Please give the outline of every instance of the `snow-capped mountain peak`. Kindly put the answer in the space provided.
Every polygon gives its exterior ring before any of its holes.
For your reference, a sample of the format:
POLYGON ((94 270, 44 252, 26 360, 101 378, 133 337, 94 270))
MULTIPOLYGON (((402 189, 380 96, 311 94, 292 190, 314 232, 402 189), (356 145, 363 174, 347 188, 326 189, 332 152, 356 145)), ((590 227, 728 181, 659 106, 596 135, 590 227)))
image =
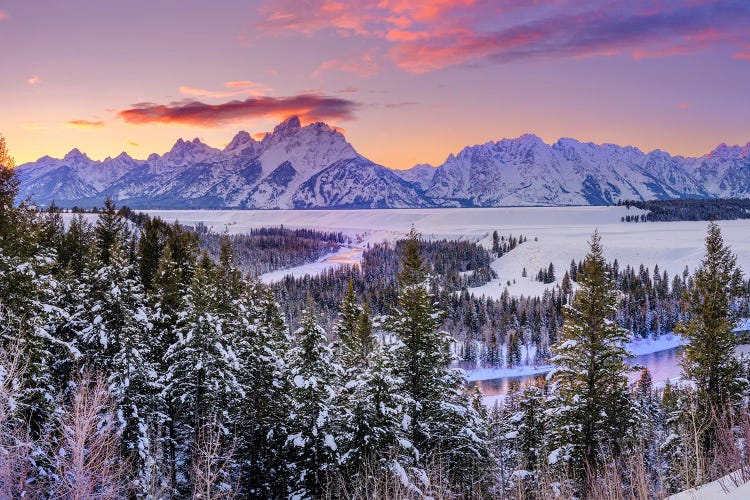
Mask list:
POLYGON ((285 136, 293 133, 297 130, 301 128, 301 124, 300 120, 298 116, 295 115, 287 118, 274 128, 272 135, 279 136, 285 136))
POLYGON ((162 160, 166 163, 175 165, 186 164, 205 161, 209 157, 219 152, 219 150, 211 147, 202 142, 198 137, 190 141, 184 141, 180 137, 170 151, 166 153, 162 156, 162 160))
POLYGON ((62 159, 46 157, 18 167, 22 198, 29 196, 41 206, 54 201, 61 206, 99 206, 107 195, 134 208, 274 208, 474 206, 611 204, 623 199, 669 199, 689 197, 750 197, 750 146, 720 146, 700 158, 682 158, 657 149, 647 154, 635 147, 585 142, 563 137, 550 146, 534 134, 465 147, 436 167, 425 164, 397 172, 376 164, 358 154, 340 131, 321 122, 302 126, 296 115, 283 121, 258 142, 246 131, 238 132, 222 151, 195 139, 188 141, 179 139, 165 155, 152 154, 145 160, 135 160, 125 153, 101 162, 92 160, 75 148, 62 159))
POLYGON ((245 149, 248 147, 254 147, 260 144, 253 139, 249 133, 245 131, 239 131, 230 142, 224 149, 224 152, 231 153, 237 152, 245 149))
POLYGON ((74 148, 66 154, 63 158, 64 161, 75 164, 80 164, 91 161, 89 157, 85 154, 81 152, 78 148, 74 148))

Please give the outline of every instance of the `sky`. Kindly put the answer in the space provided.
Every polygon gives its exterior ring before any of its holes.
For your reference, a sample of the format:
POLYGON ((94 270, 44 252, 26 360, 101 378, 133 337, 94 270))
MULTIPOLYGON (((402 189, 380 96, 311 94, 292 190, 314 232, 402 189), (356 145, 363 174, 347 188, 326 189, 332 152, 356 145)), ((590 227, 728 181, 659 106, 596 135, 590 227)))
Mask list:
POLYGON ((91 0, 0 0, 0 129, 18 165, 45 155, 61 157, 75 146, 96 160, 126 152, 137 158, 168 151, 177 139, 198 137, 209 145, 223 148, 240 129, 260 136, 286 117, 299 114, 303 124, 321 120, 341 129, 360 154, 390 168, 407 168, 419 163, 439 164, 465 146, 533 133, 549 144, 564 136, 597 143, 612 143, 688 156, 701 156, 720 144, 750 143, 750 0, 282 0, 262 1, 130 0, 126 2, 91 0))

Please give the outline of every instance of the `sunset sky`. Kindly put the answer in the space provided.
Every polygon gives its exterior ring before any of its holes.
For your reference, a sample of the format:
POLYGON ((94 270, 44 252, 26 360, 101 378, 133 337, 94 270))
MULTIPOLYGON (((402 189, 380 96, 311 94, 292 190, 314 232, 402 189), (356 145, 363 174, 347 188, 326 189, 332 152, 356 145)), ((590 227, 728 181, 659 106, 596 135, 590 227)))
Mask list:
POLYGON ((46 154, 59 157, 75 146, 98 160, 125 151, 137 158, 169 150, 176 139, 198 137, 212 146, 223 147, 239 129, 258 134, 268 131, 283 118, 297 113, 304 122, 321 120, 341 128, 357 150, 374 161, 393 168, 406 168, 422 162, 437 164, 465 146, 534 132, 549 143, 566 136, 588 141, 634 145, 646 151, 659 148, 675 154, 700 156, 721 143, 744 144, 750 141, 750 1, 668 0, 495 0, 374 0, 332 1, 292 0, 258 1, 132 0, 119 2, 95 0, 0 0, 0 130, 19 164, 46 154))

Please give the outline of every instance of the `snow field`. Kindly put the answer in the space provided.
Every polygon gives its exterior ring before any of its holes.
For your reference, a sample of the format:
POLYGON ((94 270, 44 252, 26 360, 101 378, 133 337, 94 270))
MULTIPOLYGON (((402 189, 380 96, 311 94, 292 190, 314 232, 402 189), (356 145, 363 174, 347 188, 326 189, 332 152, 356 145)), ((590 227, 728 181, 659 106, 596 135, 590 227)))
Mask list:
MULTIPOLYGON (((652 271, 655 264, 672 276, 683 271, 685 266, 694 271, 703 255, 707 222, 625 223, 620 220, 624 215, 640 213, 637 209, 628 210, 624 207, 512 207, 508 208, 333 210, 240 210, 148 211, 153 215, 190 225, 201 222, 217 232, 243 233, 252 228, 283 225, 292 228, 311 228, 330 231, 340 231, 350 236, 356 246, 396 240, 408 232, 413 225, 426 238, 470 239, 490 248, 492 231, 497 230, 501 236, 524 234, 529 240, 491 264, 499 278, 472 291, 477 294, 496 296, 502 293, 507 281, 517 281, 508 288, 512 295, 538 295, 550 286, 535 281, 534 277, 539 269, 553 263, 559 284, 572 259, 579 260, 587 253, 589 237, 597 228, 602 237, 605 255, 610 260, 618 259, 620 267, 646 265, 652 271), (528 278, 521 277, 524 266, 527 270, 528 278)), ((741 268, 750 270, 750 220, 719 221, 726 242, 733 248, 741 268)))

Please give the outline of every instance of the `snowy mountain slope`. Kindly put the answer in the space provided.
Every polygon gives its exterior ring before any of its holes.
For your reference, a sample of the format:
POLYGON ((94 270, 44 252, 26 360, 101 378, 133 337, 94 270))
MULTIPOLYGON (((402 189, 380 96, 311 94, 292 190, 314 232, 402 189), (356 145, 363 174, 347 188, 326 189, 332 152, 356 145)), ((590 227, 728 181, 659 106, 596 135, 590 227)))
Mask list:
POLYGON ((728 198, 747 198, 750 191, 750 142, 744 146, 729 146, 722 144, 706 155, 700 158, 687 160, 687 168, 691 175, 714 196, 728 198))
MULTIPOLYGON (((525 135, 517 139, 499 141, 465 148, 456 156, 451 155, 437 171, 426 195, 437 202, 447 205, 476 206, 553 205, 600 205, 611 204, 621 199, 663 199, 713 196, 686 169, 685 160, 657 151, 645 154, 636 148, 582 143, 573 139, 562 139, 550 146, 534 135, 525 135)), ((745 179, 750 177, 745 171, 745 179)), ((746 189, 744 196, 750 195, 746 189)))
POLYGON ((429 206, 429 202, 423 198, 414 185, 402 179, 391 170, 376 164, 362 157, 340 160, 306 181, 294 195, 294 208, 321 208, 333 206, 343 208, 405 208, 421 206, 429 206))
MULTIPOLYGON (((30 197, 37 203, 45 205, 53 201, 62 206, 84 206, 101 205, 106 196, 136 208, 293 208, 292 198, 301 184, 339 160, 358 158, 357 153, 339 132, 322 123, 315 123, 302 127, 297 117, 292 117, 280 124, 259 143, 246 132, 239 132, 223 150, 213 148, 196 139, 190 141, 178 140, 170 151, 162 155, 152 154, 145 160, 134 160, 125 154, 99 162, 90 159, 76 149, 61 159, 45 157, 33 163, 18 167, 22 198, 30 197)), ((424 201, 417 199, 415 207, 424 201)))
POLYGON ((164 155, 152 154, 145 160, 136 160, 125 154, 95 162, 75 148, 62 159, 46 157, 18 167, 22 199, 28 197, 40 205, 83 206, 101 205, 106 195, 133 208, 257 208, 261 209, 375 207, 456 207, 606 205, 624 199, 660 199, 750 196, 750 146, 722 146, 700 158, 673 157, 659 149, 646 154, 634 147, 587 143, 564 138, 549 146, 534 134, 467 147, 437 167, 424 164, 400 171, 378 166, 357 153, 340 132, 321 122, 302 127, 298 118, 292 116, 258 141, 240 131, 222 151, 196 140, 180 140, 164 155))
POLYGON ((394 170, 394 173, 404 180, 416 185, 420 190, 425 191, 429 188, 432 183, 437 167, 429 164, 418 164, 411 168, 402 170, 394 170))

